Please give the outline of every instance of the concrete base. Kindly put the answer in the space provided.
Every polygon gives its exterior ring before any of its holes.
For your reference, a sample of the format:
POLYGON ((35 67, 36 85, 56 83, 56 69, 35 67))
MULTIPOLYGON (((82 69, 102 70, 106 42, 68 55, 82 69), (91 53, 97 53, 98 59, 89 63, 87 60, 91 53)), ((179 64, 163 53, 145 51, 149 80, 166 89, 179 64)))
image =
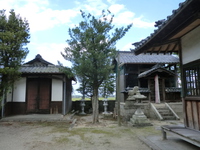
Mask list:
MULTIPOLYGON (((126 122, 127 123, 128 123, 137 109, 138 107, 137 103, 134 101, 127 101, 125 102, 121 102, 120 105, 120 114, 122 118, 122 121, 126 122)), ((157 119, 157 117, 154 112, 151 108, 149 104, 150 103, 139 103, 140 105, 141 110, 142 110, 146 117, 153 119, 157 119)), ((168 103, 172 109, 176 112, 181 119, 182 119, 183 110, 182 107, 182 103, 168 103)), ((117 112, 117 103, 115 103, 115 106, 117 112)))
POLYGON ((147 126, 152 124, 150 122, 144 114, 142 110, 140 109, 142 108, 137 108, 136 112, 134 114, 130 120, 130 123, 134 126, 147 126))
POLYGON ((140 103, 139 102, 140 106, 137 105, 139 104, 134 101, 127 101, 124 103, 120 103, 120 112, 124 122, 127 122, 131 120, 129 119, 133 117, 132 116, 136 111, 138 107, 140 107, 146 116, 147 113, 148 115, 149 105, 148 103, 140 103))

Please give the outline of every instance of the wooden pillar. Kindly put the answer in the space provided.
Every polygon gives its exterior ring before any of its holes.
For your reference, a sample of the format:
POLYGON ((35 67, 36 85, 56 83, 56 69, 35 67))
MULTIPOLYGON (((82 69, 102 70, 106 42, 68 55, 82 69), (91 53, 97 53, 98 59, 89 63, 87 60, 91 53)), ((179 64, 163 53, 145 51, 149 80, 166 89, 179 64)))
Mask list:
POLYGON ((162 79, 162 88, 163 98, 163 102, 165 102, 165 96, 166 98, 165 93, 165 79, 162 79))
POLYGON ((62 106, 62 115, 64 115, 65 116, 67 112, 66 109, 66 78, 64 75, 63 80, 63 93, 62 106))
POLYGON ((159 86, 159 82, 158 75, 156 75, 154 79, 155 79, 155 103, 160 103, 160 97, 159 86))
POLYGON ((167 139, 167 135, 163 127, 161 128, 162 134, 162 139, 165 140, 167 139))
MULTIPOLYGON (((149 91, 150 91, 151 91, 151 88, 150 89, 151 85, 150 86, 151 83, 150 79, 148 79, 148 87, 149 91)), ((151 93, 152 92, 149 92, 149 102, 151 102, 151 93)))

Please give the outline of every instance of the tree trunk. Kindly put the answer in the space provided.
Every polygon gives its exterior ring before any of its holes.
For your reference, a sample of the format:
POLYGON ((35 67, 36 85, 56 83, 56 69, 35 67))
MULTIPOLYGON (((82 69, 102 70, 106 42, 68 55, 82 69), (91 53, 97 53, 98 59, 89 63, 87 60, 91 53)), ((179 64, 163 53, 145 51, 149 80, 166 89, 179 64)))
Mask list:
POLYGON ((96 89, 94 89, 94 91, 92 99, 93 114, 93 124, 95 124, 99 122, 99 107, 98 92, 98 88, 96 89))

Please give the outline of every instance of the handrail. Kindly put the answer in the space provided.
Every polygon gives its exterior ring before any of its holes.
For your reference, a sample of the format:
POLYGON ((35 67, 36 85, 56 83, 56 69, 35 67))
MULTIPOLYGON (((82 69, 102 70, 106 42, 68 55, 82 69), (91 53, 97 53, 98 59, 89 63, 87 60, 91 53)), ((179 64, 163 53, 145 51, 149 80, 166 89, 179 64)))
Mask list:
POLYGON ((165 103, 165 105, 173 114, 176 118, 177 120, 181 120, 180 119, 179 117, 169 105, 168 103, 165 103))
POLYGON ((150 102, 151 107, 159 119, 160 120, 165 120, 163 118, 158 111, 155 106, 151 103, 150 102))

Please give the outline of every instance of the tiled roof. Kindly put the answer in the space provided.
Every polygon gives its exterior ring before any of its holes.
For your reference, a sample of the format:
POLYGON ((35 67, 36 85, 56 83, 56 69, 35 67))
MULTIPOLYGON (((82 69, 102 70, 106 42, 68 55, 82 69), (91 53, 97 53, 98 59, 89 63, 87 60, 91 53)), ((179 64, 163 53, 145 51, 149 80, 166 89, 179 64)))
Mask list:
POLYGON ((34 65, 34 63, 40 63, 40 66, 42 64, 44 66, 49 65, 53 65, 53 64, 43 59, 41 55, 39 54, 37 54, 35 58, 32 60, 24 64, 30 65, 34 65))
POLYGON ((139 54, 144 52, 147 53, 155 53, 153 52, 160 53, 171 53, 175 52, 178 53, 181 48, 179 41, 180 43, 180 38, 195 28, 200 25, 199 20, 199 10, 200 1, 198 0, 185 0, 185 2, 181 3, 179 3, 179 8, 175 10, 172 11, 172 15, 167 16, 167 18, 162 20, 157 21, 155 27, 157 27, 158 28, 154 30, 154 32, 144 39, 138 42, 132 44, 136 47, 132 50, 135 54, 139 54))
POLYGON ((168 70, 165 68, 161 66, 157 65, 154 66, 154 67, 148 70, 143 72, 138 75, 138 78, 142 78, 150 75, 155 72, 165 72, 171 75, 174 75, 175 77, 175 73, 169 70, 168 70))
MULTIPOLYGON (((132 52, 126 52, 122 51, 124 52, 119 52, 119 62, 120 60, 119 64, 148 64, 155 64, 159 63, 164 64, 174 64, 179 63, 179 58, 171 55, 167 55, 159 54, 160 55, 154 54, 150 55, 148 54, 144 54, 136 55, 132 52)), ((116 58, 116 61, 118 61, 118 58, 116 58)))
POLYGON ((48 67, 42 66, 37 66, 39 67, 33 66, 22 66, 19 71, 22 73, 34 73, 32 74, 39 73, 43 73, 41 74, 46 73, 52 73, 50 74, 57 73, 55 74, 60 73, 61 73, 58 66, 46 66, 48 67))
POLYGON ((21 66, 20 70, 18 70, 22 73, 37 74, 35 73, 40 74, 58 74, 63 73, 59 70, 59 66, 54 65, 51 63, 43 59, 41 55, 37 54, 35 58, 32 60, 28 62, 21 66))
POLYGON ((166 87, 165 90, 167 93, 174 92, 181 92, 181 88, 173 87, 166 87))
MULTIPOLYGON (((151 92, 150 89, 146 88, 143 88, 139 87, 139 92, 142 93, 147 93, 151 92)), ((129 87, 125 88, 125 90, 121 93, 128 93, 128 91, 133 89, 133 87, 129 87)))

